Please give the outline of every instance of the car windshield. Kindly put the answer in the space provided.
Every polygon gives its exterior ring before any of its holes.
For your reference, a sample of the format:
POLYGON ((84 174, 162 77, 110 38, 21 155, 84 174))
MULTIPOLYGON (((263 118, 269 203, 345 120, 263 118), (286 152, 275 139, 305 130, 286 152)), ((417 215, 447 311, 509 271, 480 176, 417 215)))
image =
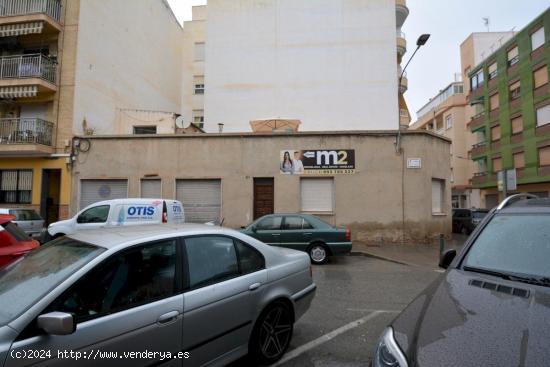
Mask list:
POLYGON ((105 250, 105 249, 68 238, 62 238, 53 241, 31 252, 20 260, 0 270, 0 326, 4 326, 22 314, 76 271, 105 250))
POLYGON ((463 264, 466 267, 477 268, 511 274, 519 274, 540 277, 550 277, 550 268, 547 263, 550 256, 550 236, 549 215, 520 214, 514 215, 502 214, 494 217, 483 230, 473 244, 468 253, 463 264))
POLYGON ((487 214, 487 212, 483 212, 475 211, 473 212, 472 213, 472 217, 476 219, 480 219, 484 218, 487 214))
POLYGON ((25 221, 42 220, 42 219, 34 210, 22 209, 13 209, 9 211, 10 214, 15 216, 17 222, 18 221, 25 221))

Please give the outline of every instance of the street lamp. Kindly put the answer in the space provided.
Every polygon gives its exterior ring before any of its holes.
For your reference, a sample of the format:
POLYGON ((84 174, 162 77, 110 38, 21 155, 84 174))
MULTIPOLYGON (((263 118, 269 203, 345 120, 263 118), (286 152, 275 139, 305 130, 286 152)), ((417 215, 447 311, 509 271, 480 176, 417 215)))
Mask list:
MULTIPOLYGON (((401 85, 402 79, 407 67, 419 49, 421 47, 426 44, 429 38, 430 38, 430 34, 421 34, 418 39, 416 43, 417 47, 402 70, 399 77, 398 84, 398 89, 401 85)), ((401 131, 400 114, 398 114, 398 134, 396 144, 396 152, 399 153, 400 151, 401 131)), ((398 101, 398 110, 399 108, 399 99, 398 101)))

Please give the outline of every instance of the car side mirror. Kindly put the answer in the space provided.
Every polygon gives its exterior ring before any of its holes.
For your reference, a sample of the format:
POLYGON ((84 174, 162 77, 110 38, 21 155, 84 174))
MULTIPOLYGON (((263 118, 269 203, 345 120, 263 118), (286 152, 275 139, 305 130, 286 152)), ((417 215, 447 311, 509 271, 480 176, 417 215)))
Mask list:
POLYGON ((450 265, 456 256, 457 254, 456 250, 452 249, 445 251, 441 257, 439 263, 439 267, 445 269, 447 269, 450 265))
POLYGON ((74 320, 74 316, 70 313, 56 312, 49 313, 38 316, 37 321, 37 326, 42 329, 47 333, 51 335, 68 335, 74 333, 76 329, 76 324, 74 320))

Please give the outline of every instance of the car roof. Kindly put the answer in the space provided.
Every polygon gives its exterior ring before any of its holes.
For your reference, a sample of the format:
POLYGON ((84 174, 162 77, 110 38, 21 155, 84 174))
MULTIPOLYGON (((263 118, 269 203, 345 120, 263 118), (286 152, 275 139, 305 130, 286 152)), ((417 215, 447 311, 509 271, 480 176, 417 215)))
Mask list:
POLYGON ((178 202, 177 200, 173 199, 148 198, 126 198, 122 199, 115 199, 102 201, 93 203, 87 206, 91 206, 108 205, 125 204, 129 203, 140 204, 150 203, 154 201, 161 201, 159 202, 165 201, 168 203, 178 202))
POLYGON ((230 229, 215 226, 199 224, 156 224, 133 226, 122 226, 84 230, 65 236, 73 239, 108 249, 126 244, 142 243, 164 238, 195 235, 212 234, 224 234, 228 235, 239 234, 235 231, 230 229))

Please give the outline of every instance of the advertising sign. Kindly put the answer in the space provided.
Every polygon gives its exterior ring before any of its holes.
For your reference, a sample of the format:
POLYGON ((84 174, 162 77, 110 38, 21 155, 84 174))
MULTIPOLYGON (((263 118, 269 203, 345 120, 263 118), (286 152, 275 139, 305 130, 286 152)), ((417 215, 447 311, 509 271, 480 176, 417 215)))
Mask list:
POLYGON ((322 175, 345 174, 355 174, 355 150, 344 149, 324 150, 303 150, 287 149, 280 151, 280 160, 279 165, 281 174, 296 175, 322 175))

